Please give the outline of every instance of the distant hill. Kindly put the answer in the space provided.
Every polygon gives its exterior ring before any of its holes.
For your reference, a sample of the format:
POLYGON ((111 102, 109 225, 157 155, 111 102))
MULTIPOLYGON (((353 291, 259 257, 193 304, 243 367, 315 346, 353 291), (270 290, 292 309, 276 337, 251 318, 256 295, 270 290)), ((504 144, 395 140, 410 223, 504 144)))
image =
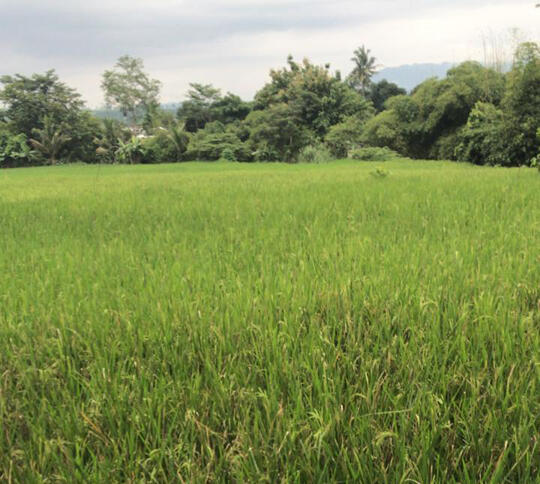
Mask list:
POLYGON ((385 68, 381 70, 373 76, 373 80, 377 82, 383 79, 393 82, 409 91, 427 79, 433 77, 444 78, 450 68, 456 65, 452 63, 442 63, 438 64, 430 63, 424 63, 420 64, 402 65, 403 66, 385 68))

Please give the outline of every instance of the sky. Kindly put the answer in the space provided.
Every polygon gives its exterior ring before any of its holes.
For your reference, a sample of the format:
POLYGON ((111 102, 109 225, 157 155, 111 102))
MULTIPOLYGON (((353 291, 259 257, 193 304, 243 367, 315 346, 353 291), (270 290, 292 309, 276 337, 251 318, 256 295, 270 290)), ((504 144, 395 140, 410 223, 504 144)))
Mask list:
POLYGON ((103 95, 100 86, 102 72, 113 67, 118 57, 127 54, 143 59, 148 73, 162 82, 161 102, 179 102, 184 98, 190 82, 211 83, 225 92, 231 91, 249 100, 267 80, 270 68, 282 68, 289 53, 299 60, 305 57, 318 64, 328 63, 346 75, 352 68, 350 58, 355 48, 364 45, 371 50, 381 68, 416 63, 458 62, 485 58, 483 44, 508 56, 516 39, 538 41, 540 37, 540 8, 535 8, 536 0, 203 0, 0 0, 0 75, 19 73, 27 75, 54 68, 64 82, 77 89, 91 107, 103 106, 103 95), (517 29, 519 34, 511 34, 511 29, 517 29))

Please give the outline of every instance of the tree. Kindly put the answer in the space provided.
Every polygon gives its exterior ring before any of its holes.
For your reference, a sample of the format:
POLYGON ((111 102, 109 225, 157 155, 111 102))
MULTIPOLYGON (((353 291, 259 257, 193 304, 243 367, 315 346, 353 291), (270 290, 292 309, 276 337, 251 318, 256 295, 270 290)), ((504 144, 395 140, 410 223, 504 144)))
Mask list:
POLYGON ((211 117, 216 120, 226 124, 244 120, 250 112, 252 107, 251 103, 244 101, 238 96, 229 92, 225 96, 218 98, 211 106, 211 117))
POLYGON ((363 95, 366 96, 369 90, 371 83, 371 78, 377 72, 376 62, 376 58, 370 55, 370 50, 363 46, 356 49, 351 59, 355 65, 348 77, 348 81, 351 86, 363 95))
POLYGON ((33 132, 37 139, 31 138, 29 141, 33 147, 41 153, 45 158, 48 164, 55 165, 58 160, 58 156, 65 144, 71 140, 69 136, 62 132, 62 127, 58 125, 55 125, 51 118, 45 117, 43 121, 43 128, 34 128, 33 132))
POLYGON ((455 148, 456 158, 461 161, 465 161, 472 162, 476 164, 502 165, 507 164, 506 149, 506 142, 504 134, 504 112, 490 103, 478 102, 471 111, 467 123, 459 132, 459 142, 455 148))
POLYGON ((410 96, 394 96, 386 101, 387 111, 383 111, 374 119, 367 123, 363 140, 368 144, 376 146, 387 146, 407 156, 415 158, 448 158, 452 142, 456 141, 457 131, 466 123, 470 113, 476 103, 480 101, 500 105, 504 92, 504 76, 475 62, 466 62, 448 71, 446 79, 440 80, 433 78, 425 81, 414 89, 410 96))
POLYGON ((157 105, 161 86, 160 81, 150 78, 144 71, 143 59, 132 57, 125 55, 119 58, 114 68, 104 72, 101 86, 104 92, 107 105, 113 107, 118 107, 131 124, 135 125, 140 118, 153 106, 157 105))
POLYGON ((156 104, 149 107, 149 108, 145 114, 142 124, 144 131, 148 134, 152 134, 157 129, 159 130, 163 128, 168 129, 176 125, 177 122, 174 115, 174 112, 170 110, 165 110, 156 104))
POLYGON ((204 128, 207 123, 215 120, 212 111, 212 106, 221 99, 221 93, 219 89, 215 88, 210 84, 205 85, 197 83, 190 83, 190 89, 187 94, 188 99, 183 102, 177 113, 177 117, 184 122, 186 131, 193 133, 200 129, 204 128))
POLYGON ((14 76, 1 76, 0 81, 3 87, 0 91, 0 100, 5 104, 4 116, 7 120, 11 130, 15 133, 24 133, 28 138, 32 136, 34 129, 44 129, 44 121, 47 117, 51 123, 58 125, 62 123, 74 130, 80 123, 84 105, 80 95, 76 91, 60 81, 54 70, 50 70, 43 74, 33 74, 30 78, 18 74, 14 76))
POLYGON ((385 102, 390 98, 394 96, 406 94, 406 90, 400 87, 396 84, 383 79, 377 83, 372 84, 369 93, 369 99, 371 100, 376 111, 379 112, 383 111, 385 106, 385 102))
POLYGON ((250 137, 248 142, 257 161, 281 161, 290 162, 295 161, 301 150, 311 142, 312 135, 305 127, 290 105, 283 103, 272 105, 264 110, 253 111, 245 120, 250 129, 250 137))
POLYGON ((531 41, 519 45, 515 53, 513 67, 508 76, 507 89, 501 104, 505 117, 505 133, 507 142, 508 158, 512 164, 528 164, 537 154, 540 148, 539 141, 536 135, 540 122, 540 45, 531 41))
POLYGON ((330 127, 342 121, 348 116, 355 115, 362 117, 372 111, 371 104, 329 71, 329 65, 318 66, 311 63, 308 59, 304 59, 302 63, 296 63, 290 55, 287 61, 288 67, 270 72, 271 80, 255 95, 254 110, 264 110, 276 105, 286 104, 290 112, 298 122, 320 140, 324 138, 330 127))
POLYGON ((204 128, 197 131, 190 139, 186 156, 190 160, 206 160, 211 161, 220 159, 225 151, 233 152, 235 160, 244 161, 250 161, 251 158, 249 150, 245 143, 241 141, 237 135, 236 131, 232 125, 227 126, 217 120, 206 124, 204 128))
POLYGON ((346 158, 350 150, 361 144, 362 135, 367 118, 362 119, 356 116, 349 116, 343 121, 331 127, 325 138, 325 142, 333 156, 337 158, 346 158))

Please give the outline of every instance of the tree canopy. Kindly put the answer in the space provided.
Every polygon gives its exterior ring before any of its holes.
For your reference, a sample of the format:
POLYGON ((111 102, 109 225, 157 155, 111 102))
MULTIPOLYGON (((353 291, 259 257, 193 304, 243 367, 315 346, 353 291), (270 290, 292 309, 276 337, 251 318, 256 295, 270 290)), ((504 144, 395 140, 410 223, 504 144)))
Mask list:
POLYGON ((148 74, 144 72, 144 64, 142 59, 132 57, 125 55, 120 57, 112 70, 108 70, 103 73, 103 78, 101 86, 104 92, 107 105, 119 108, 124 116, 133 124, 149 110, 153 106, 158 104, 161 82, 150 78, 148 74))
POLYGON ((343 80, 340 72, 332 72, 329 64, 317 65, 307 59, 297 62, 290 55, 283 67, 270 70, 268 82, 257 91, 252 102, 207 83, 191 83, 185 99, 178 109, 159 105, 160 82, 146 74, 142 60, 128 56, 121 57, 113 68, 104 73, 102 85, 107 103, 124 114, 114 119, 97 119, 87 110, 80 95, 60 80, 54 70, 28 77, 19 74, 0 77, 0 166, 18 166, 75 161, 98 163, 152 163, 197 160, 316 162, 330 157, 363 159, 378 147, 381 155, 393 150, 411 158, 447 159, 512 166, 536 164, 540 161, 540 49, 537 43, 529 42, 518 45, 510 72, 504 73, 476 62, 465 62, 450 69, 445 78, 429 78, 409 92, 386 80, 372 82, 377 60, 365 46, 354 50, 351 73, 343 80))

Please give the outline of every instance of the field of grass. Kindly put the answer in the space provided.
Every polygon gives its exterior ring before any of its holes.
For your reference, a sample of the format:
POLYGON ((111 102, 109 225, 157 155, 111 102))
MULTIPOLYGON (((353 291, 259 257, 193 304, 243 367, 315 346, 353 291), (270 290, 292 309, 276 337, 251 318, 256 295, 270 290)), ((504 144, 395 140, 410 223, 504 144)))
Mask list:
POLYGON ((323 165, 192 163, 152 166, 72 166, 0 171, 0 482, 360 482, 365 483, 538 482, 540 455, 540 176, 532 169, 487 168, 440 162, 395 161, 382 164, 390 176, 371 176, 377 165, 370 163, 339 162, 323 165))

